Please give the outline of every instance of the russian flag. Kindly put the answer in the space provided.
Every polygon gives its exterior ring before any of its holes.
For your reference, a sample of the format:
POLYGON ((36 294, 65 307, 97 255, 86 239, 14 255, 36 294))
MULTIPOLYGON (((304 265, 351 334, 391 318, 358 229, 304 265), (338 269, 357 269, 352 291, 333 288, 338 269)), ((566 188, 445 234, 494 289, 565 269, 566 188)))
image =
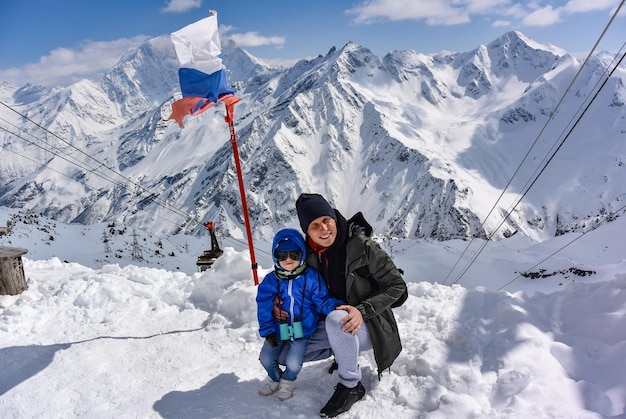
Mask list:
POLYGON ((221 55, 221 47, 218 30, 217 11, 210 10, 208 17, 191 24, 171 34, 177 56, 180 63, 179 80, 183 98, 172 104, 172 112, 167 120, 175 119, 183 129, 183 118, 187 115, 198 115, 218 103, 223 101, 231 105, 239 101, 228 87, 221 55))

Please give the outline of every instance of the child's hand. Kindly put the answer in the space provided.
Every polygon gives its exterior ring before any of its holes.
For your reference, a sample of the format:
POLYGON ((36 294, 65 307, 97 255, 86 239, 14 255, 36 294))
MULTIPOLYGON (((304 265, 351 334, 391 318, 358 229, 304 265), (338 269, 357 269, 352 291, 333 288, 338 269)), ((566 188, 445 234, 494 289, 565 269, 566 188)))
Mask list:
POLYGON ((276 334, 270 334, 266 336, 266 340, 270 345, 272 347, 276 347, 278 344, 277 338, 276 334))

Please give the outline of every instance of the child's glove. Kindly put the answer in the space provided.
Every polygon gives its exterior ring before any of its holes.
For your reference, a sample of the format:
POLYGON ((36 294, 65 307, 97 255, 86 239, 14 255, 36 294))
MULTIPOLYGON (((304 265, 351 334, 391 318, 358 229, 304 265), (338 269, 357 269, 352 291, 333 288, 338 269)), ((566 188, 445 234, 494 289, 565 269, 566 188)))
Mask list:
POLYGON ((276 347, 278 344, 277 338, 276 334, 273 333, 266 336, 266 340, 270 345, 272 347, 276 347))

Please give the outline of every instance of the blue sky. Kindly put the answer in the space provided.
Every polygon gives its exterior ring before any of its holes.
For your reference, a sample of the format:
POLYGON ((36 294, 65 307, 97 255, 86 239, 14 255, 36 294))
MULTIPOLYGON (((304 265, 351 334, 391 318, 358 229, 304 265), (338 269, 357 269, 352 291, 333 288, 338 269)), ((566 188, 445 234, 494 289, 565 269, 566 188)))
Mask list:
MULTIPOLYGON (((223 37, 231 37, 252 54, 263 59, 292 61, 325 53, 333 46, 340 47, 351 41, 367 47, 379 56, 394 50, 412 49, 426 54, 444 50, 462 52, 490 42, 506 31, 517 30, 539 43, 549 43, 580 56, 592 48, 622 0, 574 0, 566 1, 536 0, 528 2, 504 0, 318 0, 311 2, 279 0, 266 1, 252 0, 112 0, 104 1, 82 0, 0 0, 0 80, 20 85, 28 82, 47 85, 63 83, 100 73, 113 66, 127 49, 152 37, 170 33, 206 16, 209 9, 216 9, 223 37)), ((617 51, 626 40, 626 6, 610 27, 598 48, 617 51)))

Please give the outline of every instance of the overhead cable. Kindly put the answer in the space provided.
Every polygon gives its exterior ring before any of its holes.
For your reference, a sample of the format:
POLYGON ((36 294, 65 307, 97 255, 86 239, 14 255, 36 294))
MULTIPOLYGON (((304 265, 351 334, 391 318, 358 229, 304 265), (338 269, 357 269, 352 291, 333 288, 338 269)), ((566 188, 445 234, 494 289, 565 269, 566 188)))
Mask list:
MULTIPOLYGON (((570 83, 557 104, 521 161, 496 200, 488 213, 479 227, 479 230, 482 229, 493 212, 518 173, 550 123, 555 116, 570 90, 582 72, 583 69, 592 56, 601 40, 624 4, 626 0, 622 0, 621 4, 619 5, 587 56, 583 63, 570 83)), ((468 250, 475 239, 473 236, 470 241, 463 251, 442 282, 442 285, 446 283, 468 250)), ((506 217, 495 229, 492 233, 488 235, 487 241, 491 239, 510 214, 510 210, 506 217)), ((460 279, 476 258, 474 257, 453 283, 458 283, 460 279)), ((486 242, 481 248, 478 255, 486 245, 486 242)), ((519 202, 519 199, 515 205, 516 207, 519 202)), ((617 68, 616 64, 613 71, 617 68)))

